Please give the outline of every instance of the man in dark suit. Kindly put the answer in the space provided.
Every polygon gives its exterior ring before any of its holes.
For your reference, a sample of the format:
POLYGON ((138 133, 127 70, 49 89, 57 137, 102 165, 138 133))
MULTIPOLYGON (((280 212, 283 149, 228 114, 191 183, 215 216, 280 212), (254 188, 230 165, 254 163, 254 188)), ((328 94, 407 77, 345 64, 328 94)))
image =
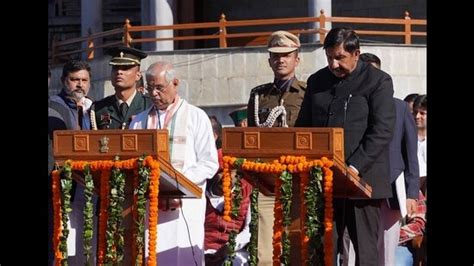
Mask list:
POLYGON ((354 245, 356 256, 355 265, 377 265, 378 261, 377 244, 381 202, 392 195, 389 178, 389 157, 388 148, 392 137, 395 120, 395 110, 393 98, 393 86, 391 77, 386 73, 366 63, 359 60, 360 50, 358 37, 353 30, 345 28, 333 28, 326 36, 323 47, 328 61, 328 66, 318 71, 308 78, 308 86, 297 121, 295 126, 334 127, 344 127, 344 147, 347 170, 353 174, 357 174, 372 187, 372 199, 355 199, 351 198, 335 199, 333 201, 339 249, 341 248, 343 232, 347 228, 349 236, 354 245))
MULTIPOLYGON (((396 121, 392 140, 389 148, 390 170, 390 179, 393 196, 382 203, 381 210, 381 220, 378 245, 379 249, 379 265, 395 265, 395 252, 399 242, 401 221, 407 215, 411 217, 416 212, 419 189, 419 170, 417 154, 417 131, 414 119, 407 102, 394 98, 396 114, 396 121)), ((380 70, 381 65, 381 61, 376 55, 369 53, 364 53, 359 56, 362 61, 370 63, 380 70)))
POLYGON ((109 54, 113 57, 109 63, 112 67, 111 76, 111 82, 114 87, 115 94, 107 97, 99 101, 95 102, 91 108, 91 113, 92 129, 127 129, 133 116, 145 110, 151 105, 151 101, 149 97, 137 91, 137 82, 142 76, 140 69, 141 59, 145 58, 147 54, 139 50, 128 47, 118 47, 110 50, 109 54))

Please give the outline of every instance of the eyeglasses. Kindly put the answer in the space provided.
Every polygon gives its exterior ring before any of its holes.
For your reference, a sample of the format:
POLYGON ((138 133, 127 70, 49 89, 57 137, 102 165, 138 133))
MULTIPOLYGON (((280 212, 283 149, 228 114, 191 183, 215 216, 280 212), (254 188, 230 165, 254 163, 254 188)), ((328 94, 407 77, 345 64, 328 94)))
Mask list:
POLYGON ((159 92, 164 92, 168 86, 169 86, 171 82, 170 82, 166 85, 157 85, 153 87, 149 86, 146 87, 146 90, 150 93, 151 93, 155 90, 157 90, 159 92))

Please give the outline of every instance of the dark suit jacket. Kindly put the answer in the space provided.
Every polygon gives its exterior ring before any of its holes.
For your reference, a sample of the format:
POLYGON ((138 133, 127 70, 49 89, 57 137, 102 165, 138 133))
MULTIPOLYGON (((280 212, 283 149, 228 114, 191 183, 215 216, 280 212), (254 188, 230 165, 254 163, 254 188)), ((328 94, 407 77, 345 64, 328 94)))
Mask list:
POLYGON ((115 95, 111 95, 101 100, 94 102, 90 109, 95 111, 96 122, 98 129, 128 129, 132 117, 148 108, 152 104, 151 99, 147 96, 137 92, 131 104, 125 117, 123 119, 121 116, 118 102, 116 99, 115 95))
MULTIPOLYGON (((392 185, 392 190, 394 193, 393 198, 396 199, 395 188, 395 181, 400 174, 404 171, 405 184, 406 188, 407 198, 418 199, 419 187, 419 170, 417 154, 417 130, 414 118, 409 109, 408 103, 394 97, 396 116, 396 120, 393 138, 390 144, 390 152, 389 156, 390 160, 390 181, 392 185)), ((391 206, 393 206, 394 201, 391 201, 391 206)), ((398 205, 398 200, 395 204, 398 205)))
POLYGON ((350 75, 343 79, 335 77, 326 66, 308 78, 308 86, 297 121, 295 126, 332 127, 344 127, 344 144, 346 165, 352 165, 358 169, 360 175, 372 188, 372 198, 377 199, 391 197, 392 195, 389 179, 389 155, 388 148, 392 137, 395 120, 395 111, 393 97, 393 86, 391 77, 386 73, 359 60, 355 69, 350 75))

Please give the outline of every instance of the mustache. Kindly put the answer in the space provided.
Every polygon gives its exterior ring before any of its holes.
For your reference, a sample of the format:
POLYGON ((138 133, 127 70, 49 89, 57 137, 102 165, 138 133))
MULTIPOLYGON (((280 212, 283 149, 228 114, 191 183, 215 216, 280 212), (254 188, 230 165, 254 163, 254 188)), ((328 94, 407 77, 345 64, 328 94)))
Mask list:
POLYGON ((86 93, 84 89, 80 88, 76 89, 70 92, 69 95, 70 96, 75 99, 78 100, 80 100, 85 97, 86 93))
POLYGON ((79 88, 77 89, 72 91, 72 93, 80 93, 85 94, 85 90, 81 88, 79 88))

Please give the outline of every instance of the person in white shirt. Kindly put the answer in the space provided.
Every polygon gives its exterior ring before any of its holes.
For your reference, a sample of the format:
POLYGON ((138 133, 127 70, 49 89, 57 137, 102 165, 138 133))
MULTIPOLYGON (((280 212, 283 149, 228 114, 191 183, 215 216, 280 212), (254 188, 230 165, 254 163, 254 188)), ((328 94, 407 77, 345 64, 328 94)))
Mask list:
POLYGON ((418 157, 420 177, 420 189, 425 197, 426 196, 427 164, 427 158, 426 154, 427 144, 427 94, 423 95, 419 95, 415 100, 413 104, 413 113, 418 131, 418 157))
MULTIPOLYGON (((204 111, 195 106, 190 104, 179 96, 178 91, 179 80, 171 63, 167 62, 156 62, 151 65, 146 72, 147 91, 152 100, 153 105, 135 116, 130 123, 130 129, 169 129, 170 157, 172 166, 202 189, 202 197, 197 199, 183 199, 172 204, 160 204, 169 208, 160 208, 157 231, 157 265, 204 265, 204 222, 206 203, 204 193, 206 189, 207 180, 213 177, 218 168, 218 162, 211 124, 208 117, 204 111)), ((145 233, 145 244, 148 245, 148 229, 145 233)), ((148 246, 145 246, 146 253, 144 256, 148 257, 148 246)))

